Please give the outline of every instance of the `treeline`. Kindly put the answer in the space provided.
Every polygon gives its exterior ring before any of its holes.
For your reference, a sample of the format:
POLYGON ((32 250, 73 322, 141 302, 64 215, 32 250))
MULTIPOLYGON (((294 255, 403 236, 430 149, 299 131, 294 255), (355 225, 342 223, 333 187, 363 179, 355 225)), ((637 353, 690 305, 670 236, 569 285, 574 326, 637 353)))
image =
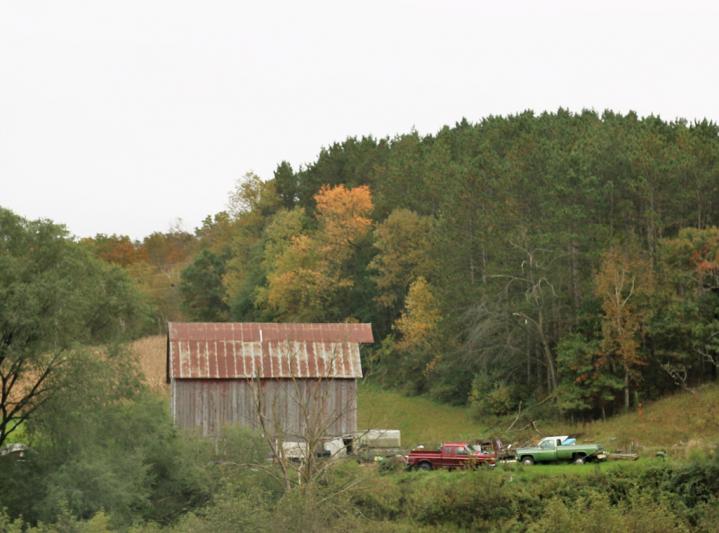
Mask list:
MULTIPOLYGON (((365 369, 377 380, 413 393, 428 393, 450 403, 472 402, 480 413, 501 415, 542 402, 572 416, 594 417, 715 378, 719 356, 719 211, 719 129, 712 123, 665 122, 655 116, 559 112, 486 118, 475 124, 463 121, 426 137, 413 132, 390 139, 351 138, 322 150, 316 161, 297 170, 282 162, 268 181, 248 175, 231 195, 230 211, 209 217, 196 232, 176 289, 184 316, 194 320, 299 321, 372 321, 378 343, 365 357, 365 369)), ((131 244, 137 252, 149 254, 148 241, 131 244)), ((149 264, 155 260, 149 255, 126 266, 149 264)), ((100 249, 104 236, 84 244, 100 249)), ((111 260, 112 251, 98 251, 111 260)))

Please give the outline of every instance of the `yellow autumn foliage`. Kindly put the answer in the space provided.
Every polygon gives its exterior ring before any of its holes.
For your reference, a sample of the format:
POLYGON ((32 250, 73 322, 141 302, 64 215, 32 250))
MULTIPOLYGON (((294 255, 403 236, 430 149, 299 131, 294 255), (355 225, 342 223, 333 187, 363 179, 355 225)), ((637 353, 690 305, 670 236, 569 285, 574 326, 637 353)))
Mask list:
POLYGON ((273 262, 267 276, 267 289, 258 294, 259 299, 265 302, 286 320, 317 320, 345 318, 336 316, 335 297, 343 290, 353 286, 352 279, 343 274, 343 267, 355 250, 355 243, 367 234, 371 226, 369 215, 372 205, 369 188, 365 186, 349 189, 341 185, 336 187, 323 187, 316 196, 318 227, 314 233, 296 235, 291 238, 291 243, 279 254, 270 258, 273 262))

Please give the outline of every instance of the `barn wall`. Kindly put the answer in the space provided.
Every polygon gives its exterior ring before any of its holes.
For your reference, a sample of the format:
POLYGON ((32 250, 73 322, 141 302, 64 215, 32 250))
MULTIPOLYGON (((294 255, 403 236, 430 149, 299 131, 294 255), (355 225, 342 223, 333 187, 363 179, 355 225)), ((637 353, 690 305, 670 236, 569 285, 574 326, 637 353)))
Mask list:
POLYGON ((200 429, 203 435, 217 435, 224 425, 235 424, 259 429, 258 402, 265 420, 265 428, 270 432, 287 437, 303 436, 309 427, 309 431, 321 430, 324 435, 340 435, 357 431, 357 418, 356 381, 351 379, 301 380, 211 380, 172 380, 171 405, 174 420, 179 427, 200 429))

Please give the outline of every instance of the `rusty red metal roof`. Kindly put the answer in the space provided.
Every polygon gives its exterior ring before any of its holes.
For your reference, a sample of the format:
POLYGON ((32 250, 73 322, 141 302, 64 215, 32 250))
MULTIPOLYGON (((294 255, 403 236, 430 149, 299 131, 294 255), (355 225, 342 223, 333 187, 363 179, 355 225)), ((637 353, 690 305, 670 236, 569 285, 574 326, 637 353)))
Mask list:
POLYGON ((371 324, 342 323, 332 324, 270 323, 187 323, 171 322, 168 326, 168 379, 322 378, 362 378, 359 348, 359 343, 373 343, 371 324))

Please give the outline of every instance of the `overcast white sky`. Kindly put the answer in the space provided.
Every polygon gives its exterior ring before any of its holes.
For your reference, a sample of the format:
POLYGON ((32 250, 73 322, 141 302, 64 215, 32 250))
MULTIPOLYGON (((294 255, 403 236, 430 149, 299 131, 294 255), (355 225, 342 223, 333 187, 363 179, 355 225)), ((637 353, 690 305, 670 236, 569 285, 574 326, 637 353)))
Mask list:
POLYGON ((74 234, 123 233, 138 239, 155 230, 166 231, 178 216, 187 230, 193 229, 206 215, 224 209, 235 180, 251 169, 267 179, 279 161, 288 159, 295 167, 313 161, 321 147, 354 135, 391 136, 414 128, 426 134, 466 117, 473 121, 489 114, 517 113, 523 110, 604 109, 719 121, 719 3, 707 1, 443 1, 271 2, 147 0, 138 1, 0 0, 0 205, 29 218, 46 217, 67 225, 74 234))

